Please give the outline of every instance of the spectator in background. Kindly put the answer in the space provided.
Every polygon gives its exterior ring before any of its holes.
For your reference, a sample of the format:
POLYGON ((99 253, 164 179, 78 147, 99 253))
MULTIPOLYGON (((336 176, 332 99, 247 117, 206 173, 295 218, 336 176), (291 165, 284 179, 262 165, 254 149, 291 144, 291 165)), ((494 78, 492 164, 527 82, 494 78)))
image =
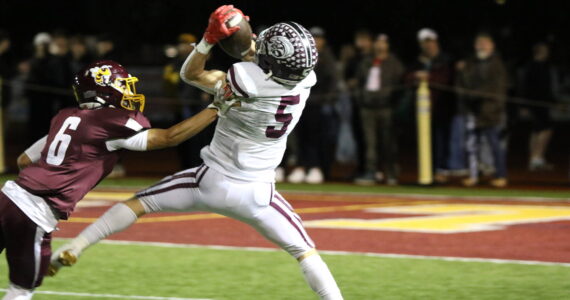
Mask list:
POLYGON ((451 123, 456 110, 456 106, 451 93, 437 88, 439 84, 446 87, 453 85, 453 72, 452 61, 449 56, 441 51, 437 33, 433 29, 425 28, 418 31, 417 37, 420 49, 420 53, 416 60, 410 66, 406 81, 416 84, 421 81, 428 81, 430 85, 430 95, 432 115, 433 148, 434 158, 435 180, 441 183, 447 181, 448 163, 450 144, 451 123))
POLYGON ((324 30, 319 27, 314 27, 310 30, 315 40, 319 56, 319 60, 314 70, 318 79, 317 84, 313 87, 302 116, 295 130, 297 135, 299 148, 299 165, 288 177, 288 181, 294 183, 306 182, 313 184, 322 183, 328 175, 334 159, 334 152, 336 141, 336 121, 337 117, 334 107, 338 82, 337 77, 336 60, 331 50, 328 46, 324 30))
POLYGON ((366 29, 361 29, 356 31, 354 37, 354 45, 356 52, 348 62, 344 69, 344 76, 349 86, 354 89, 358 89, 358 82, 357 73, 361 62, 365 59, 369 58, 373 54, 373 50, 374 40, 372 33, 366 29))
POLYGON ((11 86, 9 83, 10 79, 11 81, 17 74, 13 56, 10 51, 11 45, 11 41, 9 36, 5 31, 0 30, 0 83, 1 81, 0 92, 1 92, 0 96, 2 108, 6 109, 11 101, 11 86))
POLYGON ((72 56, 70 50, 70 44, 67 35, 61 32, 57 32, 52 35, 52 40, 49 46, 49 51, 51 55, 49 59, 50 77, 51 79, 50 86, 59 89, 53 93, 56 103, 55 112, 62 108, 76 105, 76 102, 70 90, 73 80, 75 74, 72 70, 72 56))
MULTIPOLYGON (((339 75, 338 86, 338 99, 336 102, 335 107, 338 114, 338 124, 337 145, 335 156, 336 162, 340 164, 353 163, 358 163, 357 150, 357 146, 354 137, 352 125, 353 113, 353 105, 350 91, 347 86, 346 79, 340 75, 345 73, 345 70, 356 55, 356 48, 351 44, 343 44, 340 50, 339 57, 337 64, 337 71, 339 75)), ((353 178, 353 174, 345 172, 343 175, 343 179, 347 180, 353 178)))
POLYGON ((354 36, 354 43, 356 50, 356 54, 346 64, 344 68, 344 77, 348 89, 350 93, 353 106, 352 109, 352 132, 356 145, 357 163, 356 174, 362 175, 366 170, 366 148, 359 106, 360 88, 358 82, 357 74, 358 68, 361 64, 363 60, 368 59, 372 54, 373 44, 374 42, 372 33, 366 29, 359 29, 354 36))
MULTIPOLYGON (((544 43, 538 43, 533 48, 533 55, 532 60, 525 64, 520 70, 518 76, 518 89, 519 93, 522 97, 541 102, 545 105, 553 105, 556 100, 558 91, 559 81, 557 70, 550 60, 550 49, 548 44, 544 43)), ((550 107, 546 106, 528 106, 526 111, 531 113, 533 119, 529 145, 529 168, 531 171, 552 169, 552 165, 548 164, 545 159, 545 154, 553 132, 552 127, 550 113, 550 107)))
POLYGON ((88 64, 94 60, 89 51, 85 40, 83 36, 76 35, 72 37, 69 42, 70 44, 71 61, 70 62, 71 66, 70 66, 72 74, 75 74, 88 64))
POLYGON ((51 119, 54 113, 54 96, 45 88, 51 86, 50 61, 51 56, 48 50, 52 40, 51 35, 42 31, 36 35, 33 42, 34 48, 34 54, 30 62, 30 68, 29 75, 26 82, 28 86, 26 93, 29 103, 29 122, 28 135, 31 143, 46 135, 48 130, 51 119))
POLYGON ((471 93, 460 93, 460 98, 462 102, 462 109, 467 115, 467 148, 469 164, 469 177, 462 182, 466 186, 473 186, 479 183, 479 150, 482 137, 486 138, 492 151, 493 161, 495 169, 495 178, 489 183, 495 187, 505 187, 507 183, 506 156, 506 148, 501 143, 501 137, 506 119, 505 106, 508 84, 508 75, 502 60, 496 52, 493 38, 488 33, 481 33, 476 36, 474 44, 475 56, 457 64, 458 72, 457 83, 459 87, 482 95, 471 93))
POLYGON ((373 56, 364 59, 361 63, 357 72, 358 84, 360 95, 358 105, 361 113, 362 123, 366 146, 366 159, 365 172, 354 181, 359 184, 375 184, 378 180, 378 164, 381 159, 386 179, 386 183, 390 185, 397 185, 397 142, 394 132, 392 116, 393 112, 394 87, 401 83, 404 73, 404 67, 398 58, 390 52, 390 44, 387 34, 379 34, 373 45, 373 56))
POLYGON ((109 60, 119 61, 118 57, 117 56, 115 47, 115 43, 111 36, 109 35, 102 35, 97 38, 96 47, 96 55, 97 59, 104 60, 102 59, 109 60))

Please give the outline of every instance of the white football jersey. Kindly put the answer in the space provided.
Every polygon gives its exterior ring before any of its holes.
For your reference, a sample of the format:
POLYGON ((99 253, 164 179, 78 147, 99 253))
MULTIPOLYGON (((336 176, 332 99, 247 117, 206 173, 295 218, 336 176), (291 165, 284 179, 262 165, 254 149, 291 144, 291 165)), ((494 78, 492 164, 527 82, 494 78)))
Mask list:
POLYGON ((279 84, 272 80, 254 62, 241 62, 233 65, 227 73, 227 82, 241 102, 241 106, 230 109, 226 115, 218 120, 214 136, 209 146, 204 147, 201 152, 201 156, 205 163, 226 176, 242 180, 253 181, 274 182, 275 170, 282 160, 286 147, 287 137, 298 122, 300 118, 311 89, 316 83, 316 76, 313 71, 302 81, 294 87, 290 87, 279 84))

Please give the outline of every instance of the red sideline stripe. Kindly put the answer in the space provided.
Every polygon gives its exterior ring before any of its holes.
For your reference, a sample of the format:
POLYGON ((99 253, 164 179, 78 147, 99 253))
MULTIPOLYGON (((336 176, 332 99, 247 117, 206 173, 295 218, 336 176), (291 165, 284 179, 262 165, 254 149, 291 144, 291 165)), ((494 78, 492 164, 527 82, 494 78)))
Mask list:
POLYGON ((281 209, 278 205, 272 202, 269 204, 275 209, 288 220, 291 225, 297 230, 307 245, 312 248, 314 247, 307 239, 302 231, 298 226, 291 218, 292 217, 288 216, 286 212, 281 209))
POLYGON ((243 97, 249 98, 249 96, 238 84, 236 78, 235 80, 235 75, 234 66, 233 66, 229 69, 230 81, 232 86, 236 88, 239 93, 242 94, 243 97))

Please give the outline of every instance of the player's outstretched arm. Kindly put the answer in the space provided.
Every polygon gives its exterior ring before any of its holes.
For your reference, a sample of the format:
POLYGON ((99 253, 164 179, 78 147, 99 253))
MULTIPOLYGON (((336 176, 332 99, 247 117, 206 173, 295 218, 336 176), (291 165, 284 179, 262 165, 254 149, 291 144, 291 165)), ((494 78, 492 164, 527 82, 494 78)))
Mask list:
POLYGON ((191 118, 185 120, 167 129, 149 129, 147 137, 147 146, 146 150, 153 150, 176 146, 192 137, 200 132, 214 121, 216 120, 218 111, 217 109, 206 108, 191 118))
POLYGON ((122 139, 114 139, 106 141, 106 146, 109 151, 115 151, 121 149, 136 151, 146 151, 160 149, 175 146, 194 136, 210 124, 217 118, 218 108, 207 108, 194 116, 179 123, 167 129, 162 129, 152 128, 147 130, 141 131, 130 137, 122 139))
POLYGON ((182 80, 189 84, 197 87, 210 94, 214 94, 216 85, 218 81, 225 81, 226 73, 219 70, 205 70, 205 64, 209 53, 212 47, 221 40, 227 38, 240 29, 240 26, 227 27, 227 21, 239 14, 244 15, 239 9, 235 9, 232 5, 225 5, 220 7, 210 15, 208 27, 202 39, 185 61, 181 69, 180 74, 182 80))
POLYGON ((159 149, 176 146, 192 137, 200 132, 213 122, 219 116, 224 118, 226 114, 233 106, 240 106, 241 103, 236 99, 228 85, 224 85, 222 81, 218 81, 213 88, 214 92, 214 101, 205 109, 196 115, 177 124, 167 129, 160 129, 152 128, 147 130, 141 131, 130 137, 122 139, 114 139, 106 142, 107 150, 114 151, 121 149, 125 149, 135 151, 146 151, 159 149))

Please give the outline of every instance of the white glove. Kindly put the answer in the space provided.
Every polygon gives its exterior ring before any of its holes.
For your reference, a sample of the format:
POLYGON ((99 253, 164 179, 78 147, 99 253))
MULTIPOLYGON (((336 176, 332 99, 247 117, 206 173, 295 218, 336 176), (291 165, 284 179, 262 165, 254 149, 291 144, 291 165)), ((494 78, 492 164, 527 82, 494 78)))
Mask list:
POLYGON ((215 93, 214 96, 214 101, 207 107, 209 108, 218 110, 218 117, 224 117, 228 110, 238 101, 228 85, 222 87, 223 83, 220 79, 216 84, 214 88, 215 93))

